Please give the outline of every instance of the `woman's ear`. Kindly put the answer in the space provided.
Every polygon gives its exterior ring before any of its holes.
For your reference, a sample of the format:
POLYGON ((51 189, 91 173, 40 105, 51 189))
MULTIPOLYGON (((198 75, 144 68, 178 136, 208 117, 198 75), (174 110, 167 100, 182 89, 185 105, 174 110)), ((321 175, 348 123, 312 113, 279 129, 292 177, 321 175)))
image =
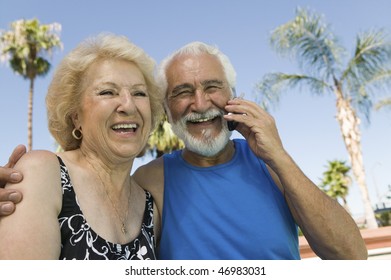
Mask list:
POLYGON ((79 129, 81 126, 79 116, 80 115, 76 112, 71 114, 71 118, 75 128, 79 129))

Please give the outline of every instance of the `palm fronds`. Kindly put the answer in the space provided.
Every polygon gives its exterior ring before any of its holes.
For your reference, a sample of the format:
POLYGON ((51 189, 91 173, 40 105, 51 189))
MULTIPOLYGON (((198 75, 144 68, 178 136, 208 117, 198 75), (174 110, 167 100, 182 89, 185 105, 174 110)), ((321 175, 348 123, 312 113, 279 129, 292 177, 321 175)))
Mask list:
POLYGON ((330 32, 328 27, 323 21, 321 16, 310 12, 304 9, 298 8, 296 12, 296 17, 291 21, 278 27, 272 32, 270 42, 275 51, 283 55, 289 54, 296 58, 301 68, 307 73, 326 80, 332 78, 338 70, 338 66, 340 62, 340 57, 344 50, 339 44, 335 36, 330 32))

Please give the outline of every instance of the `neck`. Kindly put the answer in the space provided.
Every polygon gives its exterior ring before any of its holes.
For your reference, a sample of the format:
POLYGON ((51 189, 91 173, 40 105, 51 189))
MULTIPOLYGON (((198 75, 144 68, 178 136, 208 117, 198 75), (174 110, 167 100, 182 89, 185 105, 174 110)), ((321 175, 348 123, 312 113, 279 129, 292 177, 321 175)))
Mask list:
POLYGON ((115 163, 111 161, 106 160, 102 160, 101 156, 91 153, 87 153, 81 149, 80 160, 85 162, 87 167, 94 173, 98 176, 104 186, 112 186, 106 190, 110 193, 118 193, 120 196, 123 190, 123 189, 128 187, 131 183, 131 179, 130 175, 132 166, 127 163, 122 164, 119 162, 115 163))
POLYGON ((185 148, 182 152, 182 156, 186 162, 190 163, 192 165, 199 167, 209 167, 225 163, 232 159, 233 156, 235 152, 234 142, 231 139, 224 148, 217 154, 213 156, 209 157, 203 156, 193 152, 185 148))

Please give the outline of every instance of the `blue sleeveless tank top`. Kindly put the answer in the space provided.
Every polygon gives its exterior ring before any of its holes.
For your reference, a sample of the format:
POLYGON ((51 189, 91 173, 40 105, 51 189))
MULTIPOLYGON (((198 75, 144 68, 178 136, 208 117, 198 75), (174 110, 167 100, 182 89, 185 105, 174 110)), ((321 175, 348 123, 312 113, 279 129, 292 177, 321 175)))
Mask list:
POLYGON ((158 259, 202 259, 207 260, 218 259, 222 260, 235 259, 300 259, 298 240, 298 230, 283 195, 275 184, 263 161, 255 156, 244 139, 234 139, 235 154, 229 162, 219 165, 205 168, 193 166, 184 161, 179 150, 164 156, 164 203, 162 221, 162 232, 158 259))

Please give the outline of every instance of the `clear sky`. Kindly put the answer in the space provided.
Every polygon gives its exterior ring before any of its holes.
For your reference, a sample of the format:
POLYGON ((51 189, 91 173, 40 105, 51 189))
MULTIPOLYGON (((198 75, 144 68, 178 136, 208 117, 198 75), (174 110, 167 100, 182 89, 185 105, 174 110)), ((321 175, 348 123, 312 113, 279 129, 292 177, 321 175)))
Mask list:
MULTIPOLYGON (((36 17, 43 23, 59 22, 62 26, 61 39, 64 45, 64 49, 55 53, 51 61, 55 68, 60 59, 86 37, 104 31, 125 35, 132 41, 143 48, 158 62, 165 56, 186 43, 197 40, 216 45, 229 56, 237 72, 237 91, 246 93, 245 98, 254 100, 255 96, 254 86, 265 73, 273 71, 298 72, 295 62, 277 56, 271 49, 268 41, 271 30, 293 18, 297 7, 308 7, 324 15, 326 20, 349 52, 353 50, 356 33, 375 28, 383 28, 391 32, 391 0, 330 0, 324 1, 306 0, 243 0, 239 1, 205 0, 190 1, 172 0, 159 1, 147 0, 114 0, 108 1, 90 0, 0 0, 0 29, 8 29, 11 22, 22 18, 29 19, 36 17)), ((304 89, 300 93, 297 89, 288 92, 281 99, 279 105, 271 111, 276 120, 284 146, 308 176, 318 185, 328 160, 349 160, 335 118, 335 100, 332 95, 314 96, 304 89)), ((370 125, 362 125, 362 147, 371 201, 374 205, 386 193, 391 182, 391 110, 372 112, 370 125)), ((17 144, 27 144, 27 122, 28 82, 12 72, 8 66, 0 65, 0 94, 1 98, 0 117, 1 132, 0 149, 0 165, 6 163, 9 155, 17 144)), ((54 150, 54 142, 47 128, 46 111, 44 101, 47 87, 53 73, 53 69, 46 77, 36 79, 35 88, 33 123, 33 148, 54 150)), ((348 197, 348 202, 355 218, 364 214, 359 188, 354 184, 348 197)), ((145 158, 136 161, 135 167, 151 159, 145 158)))

